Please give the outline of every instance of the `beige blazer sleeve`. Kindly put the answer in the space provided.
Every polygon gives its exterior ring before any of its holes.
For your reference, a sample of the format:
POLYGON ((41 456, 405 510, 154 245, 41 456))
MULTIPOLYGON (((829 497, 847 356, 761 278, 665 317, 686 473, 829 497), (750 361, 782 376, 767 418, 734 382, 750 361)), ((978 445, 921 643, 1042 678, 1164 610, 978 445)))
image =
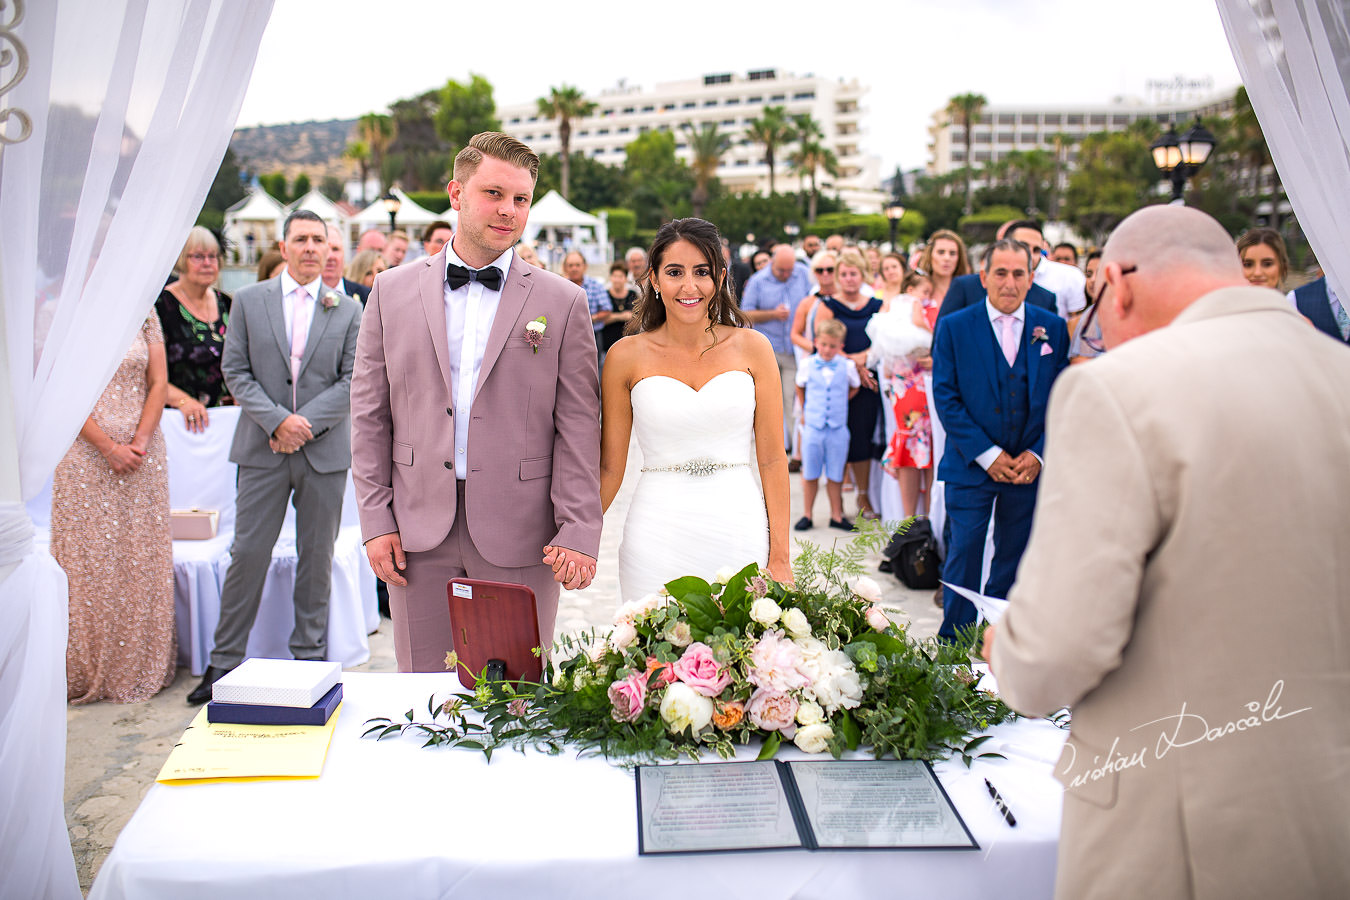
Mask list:
POLYGON ((1148 459, 1121 405, 1087 365, 1066 370, 1053 389, 1047 416, 1047 446, 1056 463, 1044 469, 1031 536, 1004 617, 995 631, 993 667, 1001 695, 1015 710, 1030 715, 1045 715, 1076 703, 1121 664, 1124 649, 1130 640, 1147 557, 1163 537, 1163 521, 1150 476, 1148 459))

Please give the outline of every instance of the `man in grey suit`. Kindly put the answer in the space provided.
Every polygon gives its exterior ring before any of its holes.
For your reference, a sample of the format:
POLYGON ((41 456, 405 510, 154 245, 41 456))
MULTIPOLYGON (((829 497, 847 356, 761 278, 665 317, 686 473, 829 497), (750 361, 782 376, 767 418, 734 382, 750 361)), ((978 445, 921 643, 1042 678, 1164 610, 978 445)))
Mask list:
POLYGON ((297 210, 285 220, 281 250, 287 266, 278 277, 242 289, 235 296, 221 367, 232 395, 244 411, 234 436, 230 459, 238 465, 235 536, 210 663, 199 686, 187 697, 190 704, 209 701, 213 683, 241 663, 257 612, 273 549, 292 495, 296 511, 298 559, 294 594, 295 622, 289 648, 296 659, 324 659, 332 558, 339 526, 347 471, 350 465, 350 388, 362 307, 357 301, 324 285, 320 277, 329 252, 326 224, 312 212, 297 210))

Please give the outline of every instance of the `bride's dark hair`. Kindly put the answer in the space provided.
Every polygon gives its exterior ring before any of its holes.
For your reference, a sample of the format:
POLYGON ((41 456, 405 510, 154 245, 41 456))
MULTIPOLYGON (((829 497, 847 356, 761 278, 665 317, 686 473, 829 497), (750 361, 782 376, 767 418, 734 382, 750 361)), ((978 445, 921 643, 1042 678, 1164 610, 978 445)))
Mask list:
POLYGON ((747 328, 749 321, 742 312, 731 288, 729 275, 722 254, 722 238, 716 227, 707 221, 693 217, 673 220, 661 226, 648 253, 649 266, 641 287, 641 294, 635 304, 633 317, 625 330, 626 334, 650 331, 662 325, 666 319, 665 306, 656 295, 653 280, 654 273, 659 271, 665 253, 670 246, 682 240, 694 245, 702 254, 710 267, 712 278, 717 287, 708 304, 709 323, 708 330, 712 334, 714 324, 747 328))

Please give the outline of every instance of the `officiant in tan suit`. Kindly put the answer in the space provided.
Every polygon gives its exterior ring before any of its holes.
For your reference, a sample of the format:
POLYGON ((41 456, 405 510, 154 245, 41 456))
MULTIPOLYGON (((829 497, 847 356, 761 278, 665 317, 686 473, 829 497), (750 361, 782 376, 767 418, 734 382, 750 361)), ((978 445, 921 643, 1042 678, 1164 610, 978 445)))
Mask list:
POLYGON ((1033 528, 1005 616, 985 644, 1001 693, 1014 709, 1036 715, 1071 707, 1070 738, 1055 773, 1066 786, 1055 896, 1062 898, 1350 897, 1350 455, 1350 353, 1308 326, 1275 290, 1247 287, 1233 244, 1218 222, 1191 208, 1153 205, 1126 218, 1107 242, 1098 272, 1098 313, 1109 353, 1065 373, 1052 392, 1047 421, 1047 459, 1033 528))
POLYGON ((596 346, 585 292, 560 277, 525 263, 512 251, 528 221, 539 158, 524 144, 502 133, 481 133, 457 155, 448 192, 459 219, 452 241, 437 254, 378 275, 366 306, 352 387, 353 472, 367 554, 377 575, 388 583, 399 671, 441 671, 452 643, 446 596, 448 579, 462 577, 525 584, 536 594, 541 642, 551 644, 560 583, 573 590, 588 585, 594 574, 602 521, 599 490, 599 409, 596 346))
POLYGON ((277 538, 292 496, 296 512, 297 565, 294 591, 295 621, 288 648, 296 659, 325 659, 332 561, 351 456, 349 393, 362 310, 359 302, 323 284, 321 276, 329 251, 326 224, 313 212, 298 210, 285 219, 281 249, 287 265, 279 276, 244 288, 235 295, 221 366, 230 391, 244 411, 236 429, 229 458, 238 465, 235 532, 231 563, 221 593, 221 609, 209 665, 200 684, 187 698, 193 704, 210 700, 212 684, 243 660, 277 538))

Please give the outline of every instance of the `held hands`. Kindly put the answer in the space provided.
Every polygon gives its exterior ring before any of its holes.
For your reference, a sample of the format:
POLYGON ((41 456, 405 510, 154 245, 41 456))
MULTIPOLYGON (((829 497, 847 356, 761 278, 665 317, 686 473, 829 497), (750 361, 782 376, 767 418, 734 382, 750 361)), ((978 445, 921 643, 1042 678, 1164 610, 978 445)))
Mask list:
POLYGON ((310 423, 303 416, 293 413, 286 417, 277 427, 269 441, 269 445, 274 452, 287 453, 293 453, 299 450, 304 444, 313 439, 313 435, 310 423))
POLYGON ((365 545, 372 570, 384 583, 402 587, 407 585, 407 580, 400 572, 406 569, 406 558, 397 532, 378 536, 367 541, 365 545))
POLYGON ((145 456, 145 451, 129 444, 116 444, 103 455, 116 475, 127 475, 138 469, 145 456))
POLYGON ((1030 484, 1039 476, 1040 464, 1033 453, 1028 449, 1014 458, 1005 451, 1001 452, 987 470, 988 475, 995 481, 1013 484, 1030 484))
POLYGON ((553 570, 555 580, 568 590, 579 590, 589 586, 594 578, 596 567, 596 559, 574 550, 549 545, 545 547, 542 562, 553 570))

